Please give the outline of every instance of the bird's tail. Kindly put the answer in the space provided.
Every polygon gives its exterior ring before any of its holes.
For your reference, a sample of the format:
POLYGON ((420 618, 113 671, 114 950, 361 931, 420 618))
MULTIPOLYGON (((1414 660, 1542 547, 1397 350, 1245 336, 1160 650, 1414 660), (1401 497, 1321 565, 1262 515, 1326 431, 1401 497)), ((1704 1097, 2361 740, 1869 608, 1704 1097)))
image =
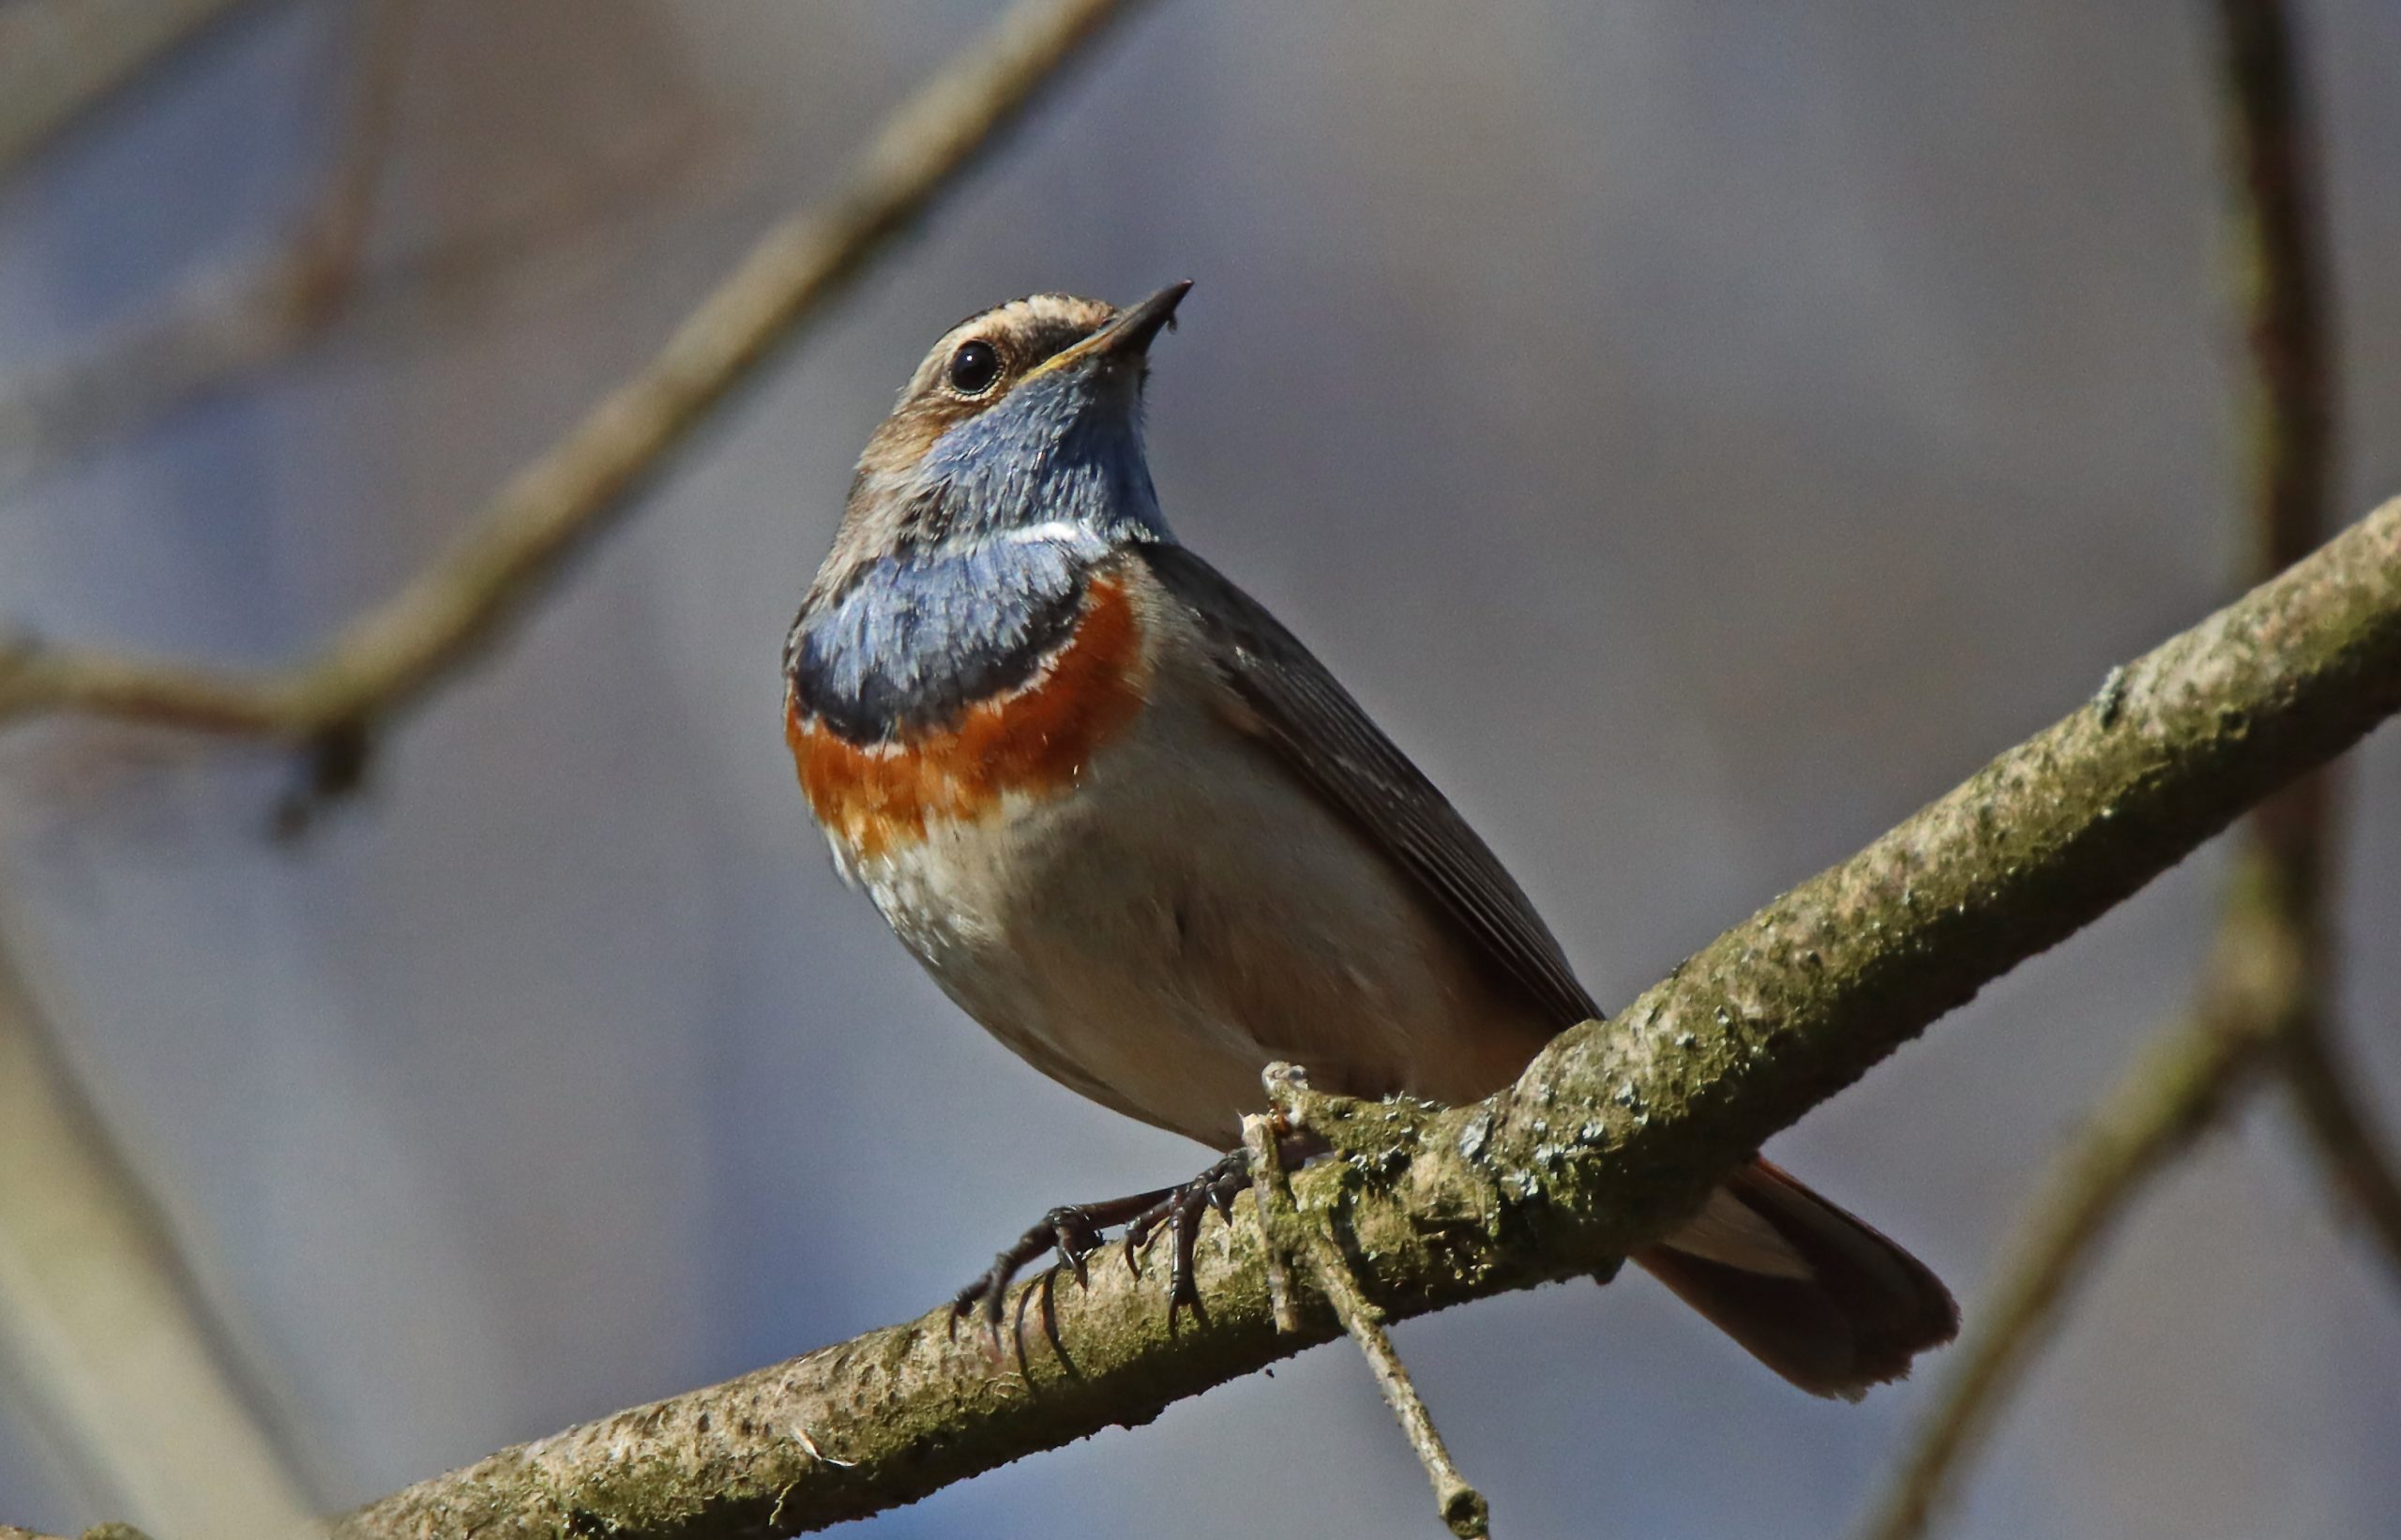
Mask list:
POLYGON ((1634 1261, 1785 1380, 1812 1394, 1857 1400, 1870 1386, 1905 1377, 1914 1354, 1950 1340, 1958 1327, 1957 1308, 1946 1288, 1923 1263, 1872 1228, 1765 1160, 1755 1160, 1714 1192, 1699 1215, 1666 1240, 1635 1255, 1634 1261))

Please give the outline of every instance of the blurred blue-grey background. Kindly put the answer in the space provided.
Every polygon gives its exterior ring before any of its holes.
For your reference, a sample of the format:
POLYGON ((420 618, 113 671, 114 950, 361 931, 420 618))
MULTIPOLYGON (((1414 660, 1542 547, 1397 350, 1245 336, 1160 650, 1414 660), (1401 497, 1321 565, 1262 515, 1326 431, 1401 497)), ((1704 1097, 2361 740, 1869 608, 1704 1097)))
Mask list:
MULTIPOLYGON (((826 865, 780 745, 778 644, 835 522, 852 459, 925 346, 958 316, 1035 288, 1122 298, 1200 280, 1154 370, 1150 442, 1170 520, 1313 642, 1508 859, 1607 1004, 2091 694, 2108 667, 2213 607, 2234 560, 2236 338, 2225 299, 2208 8, 2190 3, 1982 7, 1159 0, 1052 98, 1022 134, 676 459, 633 519, 512 643, 393 735, 366 792, 294 845, 265 834, 291 767, 265 752, 64 723, 0 737, 0 911, 96 1103, 148 1183, 326 1503, 346 1504, 581 1418, 719 1378, 927 1308, 1043 1207, 1184 1176, 1204 1153, 1088 1106, 1023 1067, 946 1004, 826 865)), ((642 359, 771 219, 827 190, 882 113, 990 19, 986 0, 422 0, 357 304, 320 341, 268 375, 12 487, 0 501, 0 620, 53 637, 263 663, 296 656, 427 561, 496 486, 642 359)), ((2271 1100, 2173 1174, 2113 1248, 1971 1484, 1955 1532, 1973 1536, 2365 1536, 2401 1532, 2401 1295, 2333 1212, 2271 1100)), ((1521 1294, 1405 1326, 1400 1346, 1506 1535, 1835 1534, 1884 1472, 1929 1378, 1848 1408, 1789 1392, 1643 1280, 1521 1294)), ((247 8, 0 184, 0 377, 60 355, 206 272, 270 247, 314 198, 345 110, 352 8, 281 0, 247 8)), ((2220 865, 2207 854, 1956 1015, 1774 1147, 1949 1275, 1971 1313, 2016 1210, 2077 1116, 2189 995, 2220 865)), ((1354 1353, 1330 1350, 873 1521, 883 1535, 1430 1533, 1424 1484, 1354 1353)), ((2299 7, 2327 173, 2346 387, 2342 508, 2401 491, 2401 7, 2336 0, 2299 7)), ((2387 731, 2350 764, 2343 1015, 2368 1095, 2401 1110, 2401 740, 2387 731)), ((109 1516, 23 1407, 0 1397, 0 1520, 69 1530, 109 1516)))

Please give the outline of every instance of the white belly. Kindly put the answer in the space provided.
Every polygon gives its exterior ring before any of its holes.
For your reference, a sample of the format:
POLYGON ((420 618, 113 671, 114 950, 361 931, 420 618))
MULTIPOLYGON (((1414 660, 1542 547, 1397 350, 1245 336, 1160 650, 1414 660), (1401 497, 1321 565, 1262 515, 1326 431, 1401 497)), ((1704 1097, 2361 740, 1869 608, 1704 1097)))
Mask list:
POLYGON ((853 861, 837 843, 836 857, 952 999, 1036 1067, 1110 1107, 1222 1148, 1237 1141, 1239 1115, 1263 1105, 1259 1070, 1276 1058, 1302 1063, 1321 1089, 1370 1096, 1404 1090, 1453 1102, 1481 1096, 1509 1080, 1549 1030, 1491 989, 1453 935, 1434 921, 1383 857, 1253 746, 1170 692, 1088 763, 1071 790, 1042 795, 1009 794, 987 815, 853 861))

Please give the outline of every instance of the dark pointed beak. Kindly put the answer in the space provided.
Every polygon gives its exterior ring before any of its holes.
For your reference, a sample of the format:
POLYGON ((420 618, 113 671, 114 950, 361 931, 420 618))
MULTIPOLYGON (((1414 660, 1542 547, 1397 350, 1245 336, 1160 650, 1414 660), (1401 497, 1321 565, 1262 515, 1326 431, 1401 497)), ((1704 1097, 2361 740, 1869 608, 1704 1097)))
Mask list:
POLYGON ((1190 279, 1170 285, 1119 313, 1103 329, 1089 340, 1087 345, 1095 354, 1143 355, 1161 329, 1170 326, 1175 310, 1192 285, 1190 279))
POLYGON ((1140 359, 1157 334, 1170 325, 1175 310, 1193 283, 1188 279, 1166 287, 1138 304, 1117 312, 1109 322, 1087 338, 1055 355, 1037 367, 1027 378, 1055 370, 1077 369, 1104 360, 1140 359))

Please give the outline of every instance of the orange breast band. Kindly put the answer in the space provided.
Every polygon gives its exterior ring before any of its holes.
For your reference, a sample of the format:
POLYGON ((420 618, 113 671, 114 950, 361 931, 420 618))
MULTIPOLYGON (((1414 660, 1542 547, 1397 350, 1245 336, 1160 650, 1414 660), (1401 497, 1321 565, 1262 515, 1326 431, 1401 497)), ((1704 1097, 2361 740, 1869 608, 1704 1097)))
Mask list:
POLYGON ((864 746, 846 742, 814 718, 804 718, 788 690, 785 727, 801 784, 820 823, 860 857, 873 857, 896 842, 923 840, 930 819, 972 820, 987 814, 1006 793, 1053 793, 1070 788, 1096 750, 1125 729, 1143 704, 1140 623, 1120 582, 1095 577, 1088 582, 1082 613, 1069 641, 1026 686, 975 705, 952 728, 921 731, 894 742, 864 746))

